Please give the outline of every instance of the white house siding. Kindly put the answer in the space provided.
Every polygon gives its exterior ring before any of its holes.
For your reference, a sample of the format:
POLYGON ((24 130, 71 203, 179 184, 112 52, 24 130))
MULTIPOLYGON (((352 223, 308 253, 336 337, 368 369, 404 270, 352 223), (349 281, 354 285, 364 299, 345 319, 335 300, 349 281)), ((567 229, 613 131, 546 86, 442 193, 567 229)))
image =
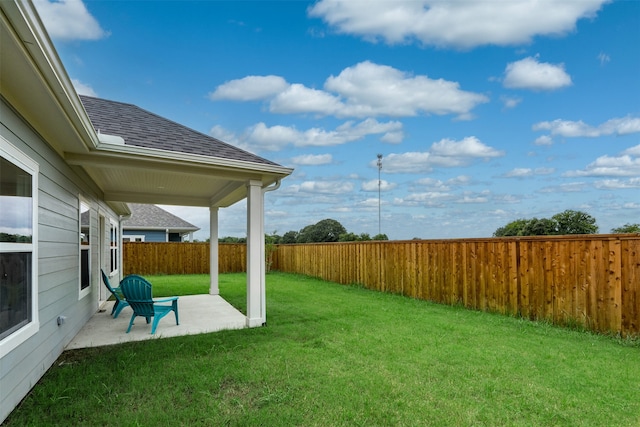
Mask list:
POLYGON ((59 356, 70 341, 97 310, 100 281, 99 242, 99 214, 115 217, 114 213, 104 202, 100 201, 92 181, 81 172, 70 168, 58 154, 54 151, 0 98, 0 133, 4 138, 39 165, 38 190, 38 260, 37 291, 38 295, 39 331, 0 359, 0 423, 4 420, 59 356), (90 233, 91 253, 91 291, 83 298, 79 299, 79 194, 91 207, 90 233), (59 327, 57 323, 58 316, 66 317, 65 323, 59 327))

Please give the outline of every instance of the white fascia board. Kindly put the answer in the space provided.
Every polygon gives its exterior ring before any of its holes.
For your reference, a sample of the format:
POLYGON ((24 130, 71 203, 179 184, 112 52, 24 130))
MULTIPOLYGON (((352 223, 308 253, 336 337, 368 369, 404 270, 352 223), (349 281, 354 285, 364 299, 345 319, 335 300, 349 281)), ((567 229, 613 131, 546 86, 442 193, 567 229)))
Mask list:
POLYGON ((282 177, 290 175, 294 169, 281 166, 216 157, 177 152, 173 151, 126 145, 113 144, 100 142, 97 147, 97 151, 128 156, 140 156, 156 158, 167 162, 190 163, 201 165, 244 170, 248 172, 259 173, 282 176, 282 177))

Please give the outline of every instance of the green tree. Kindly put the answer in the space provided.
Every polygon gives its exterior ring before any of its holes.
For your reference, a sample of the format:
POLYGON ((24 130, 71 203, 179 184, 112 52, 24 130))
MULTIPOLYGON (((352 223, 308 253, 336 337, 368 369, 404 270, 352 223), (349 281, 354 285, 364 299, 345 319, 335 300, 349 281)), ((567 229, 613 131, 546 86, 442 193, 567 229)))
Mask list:
POLYGON ((296 243, 298 238, 299 233, 300 232, 291 230, 287 232, 282 236, 281 243, 285 244, 289 244, 296 243))
POLYGON ((387 235, 383 233, 379 234, 378 234, 374 236, 373 236, 372 240, 377 241, 388 241, 389 239, 387 235))
POLYGON ((218 240, 219 243, 246 243, 246 237, 237 237, 227 236, 225 237, 220 237, 218 240))
POLYGON ((499 227, 493 234, 493 236, 497 237, 516 236, 520 236, 524 235, 523 232, 524 228, 528 225, 529 220, 525 219, 518 219, 511 222, 502 227, 499 227))
POLYGON ((585 212, 572 210, 568 209, 553 216, 552 219, 557 222, 557 227, 556 234, 562 235, 573 234, 594 234, 598 232, 598 227, 595 218, 585 212))
POLYGON ((352 232, 348 232, 340 235, 338 241, 343 242, 347 242, 356 241, 358 240, 358 236, 354 233, 352 232))
POLYGON ((551 235, 556 234, 558 224, 555 220, 546 218, 539 219, 534 217, 525 224, 522 230, 522 236, 545 235, 551 235))
POLYGON ((276 245, 280 242, 281 238, 275 232, 271 235, 265 234, 265 272, 268 273, 271 271, 271 267, 273 263, 273 256, 277 249, 276 245))
POLYGON ((640 223, 636 223, 632 224, 628 223, 620 227, 614 228, 611 231, 611 233, 621 234, 630 233, 640 233, 640 223))
POLYGON ((337 242, 341 234, 345 234, 347 232, 344 226, 334 219, 324 219, 315 224, 304 227, 300 232, 297 241, 299 243, 328 242, 337 242))

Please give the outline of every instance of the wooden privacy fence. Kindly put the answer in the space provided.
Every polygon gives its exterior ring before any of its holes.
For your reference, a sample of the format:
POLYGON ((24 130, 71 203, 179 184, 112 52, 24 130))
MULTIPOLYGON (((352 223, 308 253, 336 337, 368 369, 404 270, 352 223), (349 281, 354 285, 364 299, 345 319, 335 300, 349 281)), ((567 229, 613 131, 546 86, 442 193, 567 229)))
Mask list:
POLYGON ((343 284, 359 284, 368 288, 446 304, 460 304, 472 309, 522 316, 531 319, 545 319, 558 324, 583 326, 595 331, 620 333, 625 336, 640 334, 640 235, 588 235, 584 236, 558 236, 449 240, 428 240, 287 245, 280 245, 274 255, 273 268, 280 271, 301 273, 343 284))
MULTIPOLYGON (((594 331, 619 333, 623 335, 640 335, 640 235, 583 235, 579 236, 551 236, 508 238, 356 242, 288 245, 279 245, 273 256, 273 270, 304 274, 343 284, 358 284, 368 288, 446 304, 460 304, 472 309, 522 316, 531 319, 548 320, 558 324, 581 325, 594 331)), ((209 243, 125 243, 123 253, 125 274, 192 274, 209 272, 209 243)), ((246 271, 246 246, 242 244, 219 244, 219 269, 221 273, 246 271)))
MULTIPOLYGON (((123 259, 124 273, 145 275, 160 274, 208 274, 210 270, 210 260, 209 243, 170 243, 124 242, 123 247, 123 259)), ((221 243, 219 247, 219 273, 246 272, 246 244, 231 244, 221 243)))

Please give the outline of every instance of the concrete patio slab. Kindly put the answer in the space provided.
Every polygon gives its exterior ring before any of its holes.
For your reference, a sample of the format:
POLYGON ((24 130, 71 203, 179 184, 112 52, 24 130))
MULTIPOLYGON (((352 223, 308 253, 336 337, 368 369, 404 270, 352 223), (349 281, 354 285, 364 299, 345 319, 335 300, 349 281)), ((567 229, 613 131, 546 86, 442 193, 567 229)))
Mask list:
POLYGON ((170 313, 160 321, 155 334, 151 334, 151 324, 147 324, 144 318, 140 317, 136 318, 130 332, 126 333, 132 313, 131 307, 124 308, 116 320, 110 315, 113 305, 113 301, 107 301, 101 309, 96 313, 67 346, 66 350, 110 345, 128 342, 214 332, 223 330, 240 329, 246 327, 246 316, 240 312, 218 295, 190 295, 179 297, 178 306, 180 324, 176 325, 174 313, 170 313))

